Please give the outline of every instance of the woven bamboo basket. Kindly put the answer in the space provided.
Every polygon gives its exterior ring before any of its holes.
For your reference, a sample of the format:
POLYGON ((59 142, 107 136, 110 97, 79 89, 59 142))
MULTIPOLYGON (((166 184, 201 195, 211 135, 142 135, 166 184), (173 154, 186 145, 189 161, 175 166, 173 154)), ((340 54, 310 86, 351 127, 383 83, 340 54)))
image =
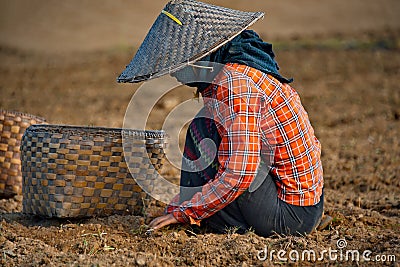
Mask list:
POLYGON ((35 125, 28 128, 23 137, 21 148, 22 171, 23 177, 23 212, 42 216, 63 218, 99 216, 115 214, 141 214, 145 204, 151 197, 145 192, 151 192, 164 159, 165 135, 163 131, 145 131, 110 128, 86 127, 51 125, 43 126, 35 125))
POLYGON ((20 146, 23 134, 30 125, 35 124, 45 123, 45 119, 34 115, 0 109, 0 197, 8 198, 22 193, 22 178, 21 171, 20 150, 20 146))

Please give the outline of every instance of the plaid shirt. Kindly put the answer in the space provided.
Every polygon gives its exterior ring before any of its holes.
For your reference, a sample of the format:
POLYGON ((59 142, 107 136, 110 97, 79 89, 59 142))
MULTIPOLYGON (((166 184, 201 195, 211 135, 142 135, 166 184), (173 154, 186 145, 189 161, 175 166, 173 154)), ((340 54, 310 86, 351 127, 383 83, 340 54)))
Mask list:
POLYGON ((275 177, 278 190, 278 197, 282 200, 293 205, 304 206, 314 205, 319 202, 323 186, 323 172, 320 158, 321 152, 321 146, 315 135, 307 114, 300 101, 299 94, 288 84, 283 84, 273 77, 253 68, 238 64, 228 63, 214 81, 214 84, 205 89, 202 94, 205 105, 212 114, 217 126, 218 131, 222 139, 217 153, 220 166, 218 172, 214 179, 203 186, 202 191, 195 194, 191 200, 178 205, 179 195, 175 197, 167 208, 167 213, 172 213, 178 221, 199 224, 201 220, 209 217, 229 204, 248 189, 256 174, 261 159, 268 163, 268 157, 272 156, 271 170, 275 177))

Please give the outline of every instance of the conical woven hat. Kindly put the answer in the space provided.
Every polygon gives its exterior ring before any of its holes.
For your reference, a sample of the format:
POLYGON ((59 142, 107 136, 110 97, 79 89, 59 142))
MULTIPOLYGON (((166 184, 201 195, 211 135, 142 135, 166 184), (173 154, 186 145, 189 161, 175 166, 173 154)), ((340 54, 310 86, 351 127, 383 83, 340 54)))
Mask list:
POLYGON ((132 60, 117 80, 119 82, 140 82, 174 72, 198 60, 216 50, 223 45, 231 40, 259 19, 263 17, 265 13, 259 12, 245 12, 208 4, 192 0, 175 0, 169 2, 162 11, 156 20, 136 54, 132 60))

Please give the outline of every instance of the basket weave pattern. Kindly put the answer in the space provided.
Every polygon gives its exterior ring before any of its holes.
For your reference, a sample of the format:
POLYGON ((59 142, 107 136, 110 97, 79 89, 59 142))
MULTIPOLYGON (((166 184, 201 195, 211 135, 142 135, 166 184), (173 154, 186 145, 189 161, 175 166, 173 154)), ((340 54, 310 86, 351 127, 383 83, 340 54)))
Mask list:
POLYGON ((265 15, 261 12, 246 12, 222 7, 192 0, 177 0, 169 2, 163 10, 171 14, 183 24, 180 25, 164 14, 159 15, 133 59, 118 78, 118 82, 138 82, 159 77, 166 74, 175 72, 191 63, 195 62, 228 42, 241 32, 265 15))
POLYGON ((23 134, 30 125, 35 124, 45 123, 45 119, 43 118, 28 114, 12 111, 2 110, 0 108, 0 182, 0 197, 10 197, 14 195, 22 193, 22 178, 21 171, 20 150, 20 146, 23 134))
POLYGON ((143 208, 143 200, 150 198, 135 181, 140 181, 151 190, 157 175, 157 171, 162 165, 164 157, 164 133, 160 131, 144 131, 89 127, 79 127, 51 125, 47 126, 33 126, 27 129, 21 145, 22 157, 23 189, 23 212, 50 217, 84 217, 98 215, 123 214, 127 213, 140 214, 143 208))

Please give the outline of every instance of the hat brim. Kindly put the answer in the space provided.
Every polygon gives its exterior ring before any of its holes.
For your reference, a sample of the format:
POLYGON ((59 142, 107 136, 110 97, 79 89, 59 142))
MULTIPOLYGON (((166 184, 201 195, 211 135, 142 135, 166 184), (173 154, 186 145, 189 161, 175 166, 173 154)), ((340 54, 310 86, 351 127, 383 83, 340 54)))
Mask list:
POLYGON ((116 80, 121 83, 136 83, 156 78, 179 70, 198 61, 202 58, 215 51, 238 35, 264 16, 264 12, 245 12, 212 5, 192 0, 177 1, 168 3, 151 28, 145 39, 130 63, 116 80))

